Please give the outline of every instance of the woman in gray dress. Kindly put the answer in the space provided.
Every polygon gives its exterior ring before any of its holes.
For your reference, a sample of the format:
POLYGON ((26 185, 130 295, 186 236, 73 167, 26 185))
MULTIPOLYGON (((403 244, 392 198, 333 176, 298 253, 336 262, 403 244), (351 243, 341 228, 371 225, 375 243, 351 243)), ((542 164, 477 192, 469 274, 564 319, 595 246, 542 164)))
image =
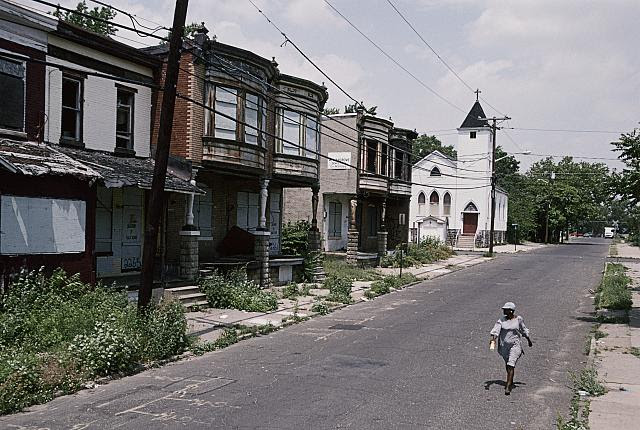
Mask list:
POLYGON ((502 308, 504 315, 496 323, 490 333, 491 337, 490 344, 492 348, 497 340, 498 345, 497 352, 501 355, 504 360, 506 365, 507 377, 505 389, 505 395, 509 395, 512 387, 516 362, 524 352, 521 343, 521 337, 527 339, 529 348, 533 345, 529 335, 529 330, 525 325, 522 316, 515 316, 515 304, 512 302, 507 302, 502 308))

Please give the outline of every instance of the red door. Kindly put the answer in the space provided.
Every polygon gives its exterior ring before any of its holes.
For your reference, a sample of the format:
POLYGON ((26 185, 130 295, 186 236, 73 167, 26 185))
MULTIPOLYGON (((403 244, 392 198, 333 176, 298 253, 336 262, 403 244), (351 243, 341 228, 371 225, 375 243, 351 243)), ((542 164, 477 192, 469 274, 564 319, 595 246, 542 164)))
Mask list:
POLYGON ((478 217, 478 213, 463 213, 463 234, 475 234, 477 229, 478 217))

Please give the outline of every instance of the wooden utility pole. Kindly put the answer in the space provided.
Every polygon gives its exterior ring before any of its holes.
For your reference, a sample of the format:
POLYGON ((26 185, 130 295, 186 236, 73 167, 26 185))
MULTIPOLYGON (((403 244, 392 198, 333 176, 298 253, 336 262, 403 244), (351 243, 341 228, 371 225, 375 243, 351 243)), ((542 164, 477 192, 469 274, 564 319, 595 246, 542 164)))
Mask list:
POLYGON ((162 101, 157 145, 156 147, 154 172, 147 211, 144 240, 140 287, 138 295, 138 305, 139 309, 146 307, 151 299, 153 286, 154 264, 157 245, 157 237, 163 210, 165 182, 169 155, 173 121, 183 35, 188 4, 188 0, 176 0, 172 29, 170 34, 169 51, 162 101))
POLYGON ((496 178, 495 167, 496 145, 496 138, 497 130, 500 129, 497 125, 497 121, 504 121, 512 119, 507 116, 500 118, 496 118, 495 116, 491 118, 478 118, 481 120, 490 120, 493 122, 490 126, 492 130, 492 145, 491 168, 491 210, 490 227, 489 250, 489 254, 493 254, 494 245, 495 209, 496 178))

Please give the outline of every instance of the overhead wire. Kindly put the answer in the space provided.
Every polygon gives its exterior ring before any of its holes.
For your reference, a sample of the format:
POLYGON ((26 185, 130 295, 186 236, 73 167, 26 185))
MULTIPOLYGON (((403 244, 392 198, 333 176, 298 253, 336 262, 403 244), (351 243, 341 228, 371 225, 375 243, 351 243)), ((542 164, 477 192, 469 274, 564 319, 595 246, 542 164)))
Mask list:
POLYGON ((327 0, 324 0, 325 3, 355 30, 387 58, 406 73, 427 90, 445 103, 463 113, 467 112, 443 96, 424 82, 392 56, 388 53, 378 44, 355 25, 354 23, 327 0))

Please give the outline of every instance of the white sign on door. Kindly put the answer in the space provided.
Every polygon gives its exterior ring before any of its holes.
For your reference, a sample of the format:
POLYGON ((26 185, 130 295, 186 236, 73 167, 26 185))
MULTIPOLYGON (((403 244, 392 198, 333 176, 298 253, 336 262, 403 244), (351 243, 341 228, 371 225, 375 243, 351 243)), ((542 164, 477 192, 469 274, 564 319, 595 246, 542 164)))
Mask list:
POLYGON ((328 155, 327 168, 330 170, 347 170, 350 168, 351 160, 351 152, 329 152, 328 155))

